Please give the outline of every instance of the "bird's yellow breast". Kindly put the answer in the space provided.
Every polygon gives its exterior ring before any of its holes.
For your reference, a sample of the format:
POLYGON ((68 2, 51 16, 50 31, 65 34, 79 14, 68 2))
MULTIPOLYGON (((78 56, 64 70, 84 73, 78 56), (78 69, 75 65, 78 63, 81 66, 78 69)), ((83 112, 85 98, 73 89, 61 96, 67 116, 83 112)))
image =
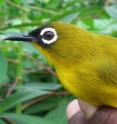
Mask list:
POLYGON ((80 92, 78 88, 77 89, 78 86, 78 82, 79 84, 78 79, 76 83, 76 77, 74 71, 70 70, 72 69, 65 70, 63 67, 62 69, 56 70, 59 78, 63 86, 69 91, 76 96, 79 96, 80 92))
MULTIPOLYGON (((116 86, 105 84, 105 82, 102 82, 98 77, 94 77, 97 76, 92 72, 91 74, 89 69, 89 74, 88 72, 86 76, 84 71, 84 76, 80 77, 83 73, 76 74, 72 69, 66 69, 68 70, 61 69, 63 70, 58 70, 57 72, 60 80, 63 86, 75 96, 84 100, 95 106, 107 105, 115 107, 117 107, 117 86, 116 86), (84 78, 84 80, 81 79, 84 78), (89 76, 91 77, 86 77, 89 76)), ((85 71, 85 70, 86 69, 82 70, 85 71)))

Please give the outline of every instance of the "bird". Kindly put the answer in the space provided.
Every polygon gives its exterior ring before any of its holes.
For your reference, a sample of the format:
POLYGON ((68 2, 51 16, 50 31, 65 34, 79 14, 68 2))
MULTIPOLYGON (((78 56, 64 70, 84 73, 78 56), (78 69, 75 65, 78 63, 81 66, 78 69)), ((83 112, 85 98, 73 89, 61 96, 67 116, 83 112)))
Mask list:
POLYGON ((117 38, 110 36, 109 36, 102 34, 97 34, 86 30, 72 24, 67 24, 60 22, 53 22, 40 26, 33 30, 28 32, 27 34, 24 34, 17 36, 6 37, 4 40, 19 41, 24 41, 32 43, 48 60, 48 62, 52 64, 55 68, 56 72, 61 83, 65 88, 67 90, 76 97, 84 101, 85 101, 91 105, 97 107, 103 106, 104 105, 117 108, 117 38))

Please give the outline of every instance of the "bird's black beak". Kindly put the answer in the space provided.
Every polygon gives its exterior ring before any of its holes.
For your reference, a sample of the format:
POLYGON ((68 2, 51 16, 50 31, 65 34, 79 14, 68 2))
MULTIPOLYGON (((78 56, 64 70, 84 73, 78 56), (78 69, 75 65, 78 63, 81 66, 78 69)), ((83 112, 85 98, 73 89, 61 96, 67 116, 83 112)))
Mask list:
POLYGON ((32 36, 28 34, 24 35, 10 36, 3 39, 6 40, 15 41, 19 41, 30 42, 35 41, 35 38, 32 36))
POLYGON ((17 41, 31 42, 39 42, 40 38, 40 35, 39 35, 41 31, 44 27, 45 26, 41 27, 35 29, 31 31, 26 34, 21 34, 14 36, 9 36, 3 39, 4 40, 17 41))

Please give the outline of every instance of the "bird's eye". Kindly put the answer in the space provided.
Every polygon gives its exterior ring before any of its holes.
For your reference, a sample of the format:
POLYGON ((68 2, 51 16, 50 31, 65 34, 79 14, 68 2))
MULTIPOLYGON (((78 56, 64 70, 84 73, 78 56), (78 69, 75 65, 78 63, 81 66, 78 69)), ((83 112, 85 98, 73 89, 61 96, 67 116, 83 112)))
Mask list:
POLYGON ((46 45, 48 45, 56 41, 58 37, 56 32, 55 29, 51 28, 46 28, 42 29, 42 30, 40 34, 42 42, 46 45))
POLYGON ((52 40, 54 37, 54 33, 50 31, 48 31, 43 34, 43 38, 46 40, 52 40))

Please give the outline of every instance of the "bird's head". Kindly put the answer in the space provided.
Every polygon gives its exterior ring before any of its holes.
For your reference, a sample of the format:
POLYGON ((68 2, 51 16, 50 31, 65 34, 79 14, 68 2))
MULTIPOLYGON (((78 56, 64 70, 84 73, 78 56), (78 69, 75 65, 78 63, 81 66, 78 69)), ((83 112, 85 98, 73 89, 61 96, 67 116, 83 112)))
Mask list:
MULTIPOLYGON (((35 46, 49 59, 52 64, 56 64, 58 63, 63 64, 67 66, 67 62, 68 64, 71 60, 73 61, 77 60, 78 62, 78 56, 80 59, 82 50, 83 46, 84 48, 83 44, 85 43, 81 42, 81 39, 85 38, 87 36, 84 36, 83 31, 85 30, 82 30, 73 25, 69 24, 65 24, 57 22, 53 22, 55 23, 48 24, 44 26, 38 28, 30 32, 25 35, 16 36, 10 37, 5 38, 5 40, 18 41, 25 41, 30 42, 35 46)), ((72 62, 71 64, 73 64, 72 62)))

